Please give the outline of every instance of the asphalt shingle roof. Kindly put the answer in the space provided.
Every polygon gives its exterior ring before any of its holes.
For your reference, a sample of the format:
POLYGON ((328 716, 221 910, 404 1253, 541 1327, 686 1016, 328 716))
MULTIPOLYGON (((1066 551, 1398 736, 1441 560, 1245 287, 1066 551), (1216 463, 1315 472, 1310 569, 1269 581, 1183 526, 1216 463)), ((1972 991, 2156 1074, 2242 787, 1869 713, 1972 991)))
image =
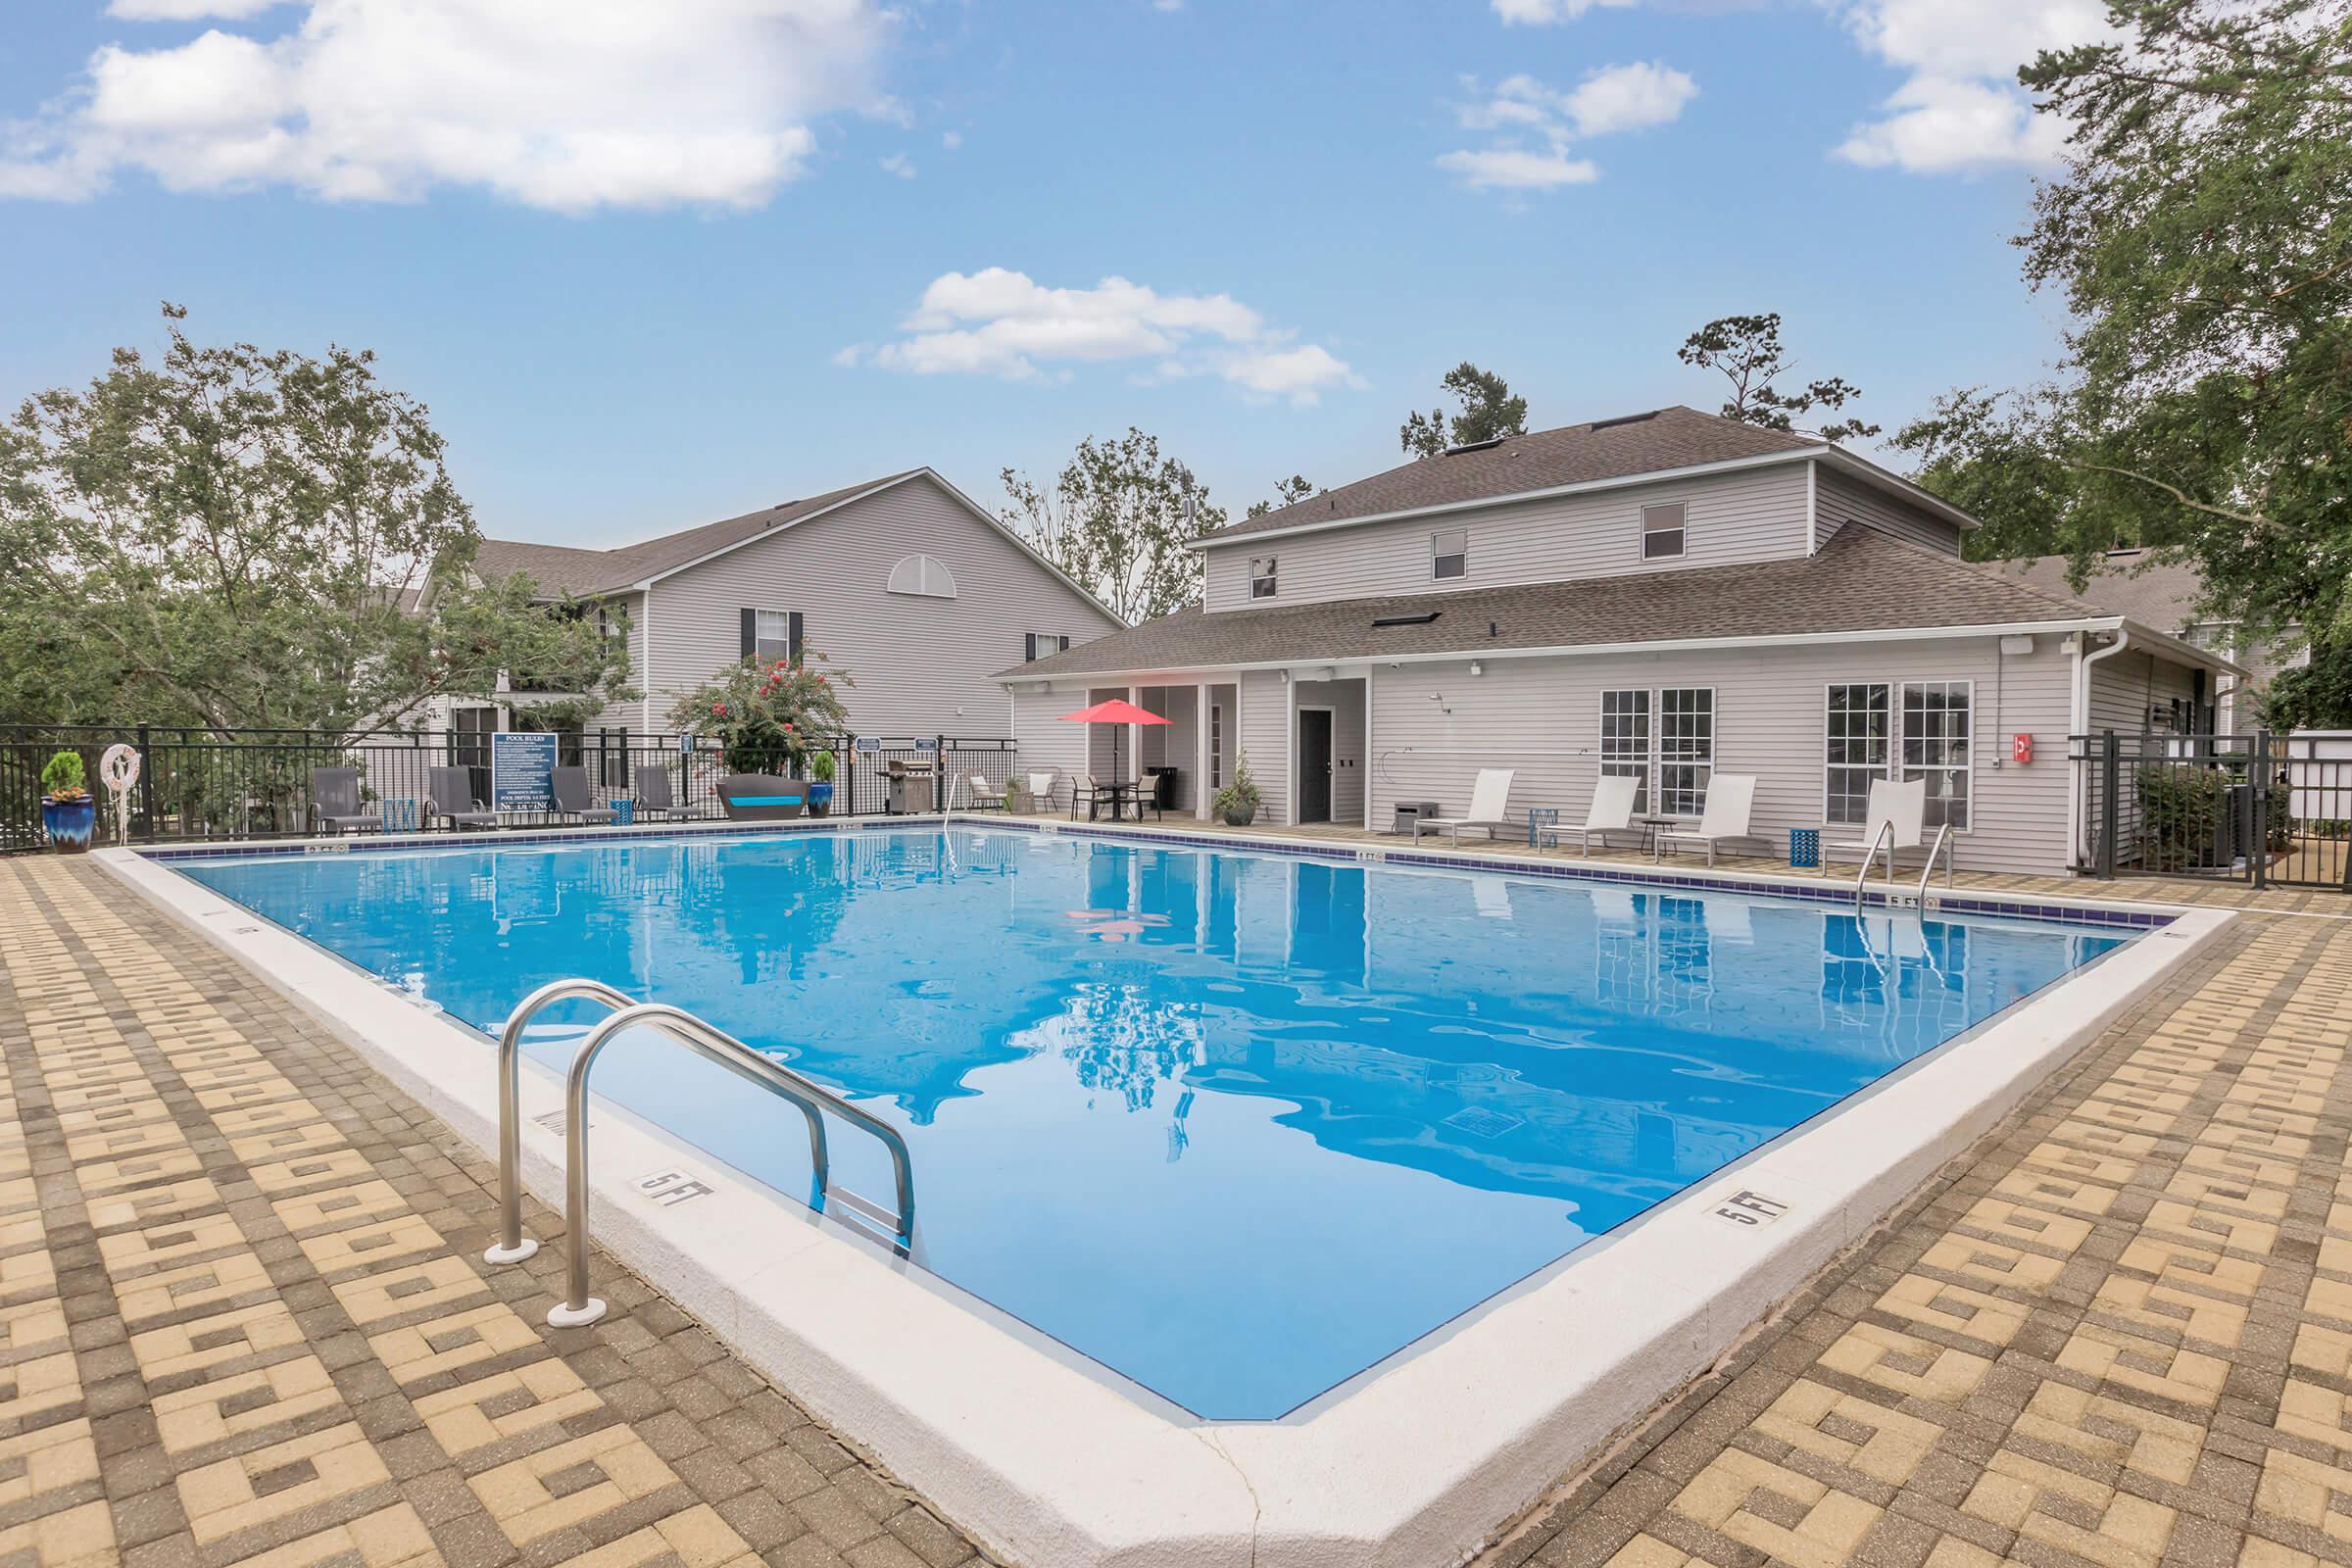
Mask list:
POLYGON ((1853 522, 1812 556, 1732 566, 1670 570, 1519 586, 1209 612, 1197 606, 1004 672, 1024 677, 1283 662, 1331 662, 1410 655, 1458 654, 1715 638, 1969 627, 2097 618, 2113 613, 1853 522), (1434 613, 1427 622, 1375 626, 1374 620, 1434 613))
MULTIPOLYGON (((2112 613, 2123 615, 2164 632, 2177 635, 2197 622, 2196 604, 2204 585, 2195 569, 2182 564, 2151 564, 2151 553, 2144 550, 2110 551, 2088 578, 2080 596, 2112 613)), ((1998 564, 1996 568, 2012 580, 2049 592, 2071 595, 2068 556, 2050 556, 1998 564)))
POLYGON ((623 588, 771 529, 800 519, 849 497, 902 480, 923 470, 915 468, 612 550, 592 550, 528 542, 483 539, 472 569, 483 578, 500 578, 516 571, 528 572, 544 595, 586 595, 623 588))
POLYGON ((1817 439, 1730 420, 1680 405, 1653 412, 1510 437, 1494 446, 1410 463, 1206 535, 1217 542, 1270 530, 1480 500, 1798 450, 1821 450, 1827 444, 1817 439))

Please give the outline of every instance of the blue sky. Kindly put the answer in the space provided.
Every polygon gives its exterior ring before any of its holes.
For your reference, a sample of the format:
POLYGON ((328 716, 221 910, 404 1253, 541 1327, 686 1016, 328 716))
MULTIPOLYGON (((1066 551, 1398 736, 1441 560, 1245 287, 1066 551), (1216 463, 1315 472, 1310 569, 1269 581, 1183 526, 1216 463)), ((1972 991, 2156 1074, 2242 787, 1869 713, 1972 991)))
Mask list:
POLYGON ((0 398, 88 377, 115 344, 158 345, 160 299, 190 306, 194 332, 316 350, 332 340, 377 349, 385 378, 428 402, 486 533, 612 544, 924 463, 994 505, 1004 465, 1049 475, 1080 437, 1142 425, 1237 511, 1293 470, 1333 485, 1397 462, 1396 425, 1463 357, 1506 374, 1540 427, 1681 401, 1712 408, 1717 388, 1673 357, 1688 330, 1722 313, 1780 310, 1806 371, 1859 381, 1869 416, 1892 427, 1949 385, 2030 379, 2055 354, 2060 305, 2025 291, 2010 245, 2051 148, 2004 79, 2016 59, 2096 24, 2083 0, 1762 0, 1750 5, 1417 0, 1393 5, 1098 0, 1079 7, 942 0, 884 10, 851 0, 18 0, 0 86, 0 398))

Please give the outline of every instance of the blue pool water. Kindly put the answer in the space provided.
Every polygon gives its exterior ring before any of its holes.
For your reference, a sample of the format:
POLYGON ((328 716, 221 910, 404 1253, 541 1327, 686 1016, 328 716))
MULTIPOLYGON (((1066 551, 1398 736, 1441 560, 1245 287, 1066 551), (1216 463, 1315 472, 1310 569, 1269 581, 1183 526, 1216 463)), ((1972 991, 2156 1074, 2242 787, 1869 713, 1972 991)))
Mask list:
MULTIPOLYGON (((688 1009, 863 1102, 906 1134, 917 1183, 919 1264, 1201 1416, 1274 1418, 2126 939, 2115 931, 2019 920, 1855 916, 1822 904, 961 828, 441 849, 181 862, 185 874, 488 1032, 535 986, 578 974, 688 1009)), ((622 1039, 597 1070, 600 1092, 792 1195, 808 1193, 805 1139, 796 1114, 660 1041, 622 1039)), ((871 1140, 838 1138, 837 1176, 871 1196, 890 1191, 871 1140)), ((529 1048, 554 1063, 598 1010, 583 1004, 529 1048)))

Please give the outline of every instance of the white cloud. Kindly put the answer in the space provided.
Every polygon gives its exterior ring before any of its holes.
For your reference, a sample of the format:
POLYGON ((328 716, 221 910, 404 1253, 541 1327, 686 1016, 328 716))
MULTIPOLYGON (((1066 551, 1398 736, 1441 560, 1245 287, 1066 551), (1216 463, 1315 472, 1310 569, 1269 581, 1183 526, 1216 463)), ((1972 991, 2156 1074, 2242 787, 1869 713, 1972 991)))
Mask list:
POLYGON ((1857 125, 1836 155, 1865 167, 1891 167, 1914 172, 1975 172, 2003 166, 2047 167, 2057 161, 2067 127, 2037 113, 2015 80, 2017 69, 2045 48, 2064 48, 2110 37, 2103 0, 1854 0, 1843 7, 1843 20, 1865 49, 1886 63, 1910 72, 1909 78, 1882 104, 1879 118, 1857 125))
POLYGON ((952 151, 959 149, 963 144, 963 136, 959 131, 948 130, 942 134, 941 145, 945 150, 952 151))
MULTIPOLYGON (((803 172, 816 142, 808 122, 830 111, 889 112, 872 83, 873 65, 893 24, 871 0, 304 0, 300 24, 263 36, 214 27, 186 44, 149 49, 109 44, 90 58, 84 78, 38 119, 0 129, 0 195, 86 198, 125 172, 143 172, 172 190, 212 191, 282 185, 336 200, 412 200, 442 184, 480 188, 528 205, 577 213, 601 207, 757 206, 803 172)), ((135 19, 239 18, 270 10, 261 0, 116 0, 115 14, 135 19)))
POLYGON ((905 179, 914 179, 917 174, 917 168, 906 154, 894 152, 879 159, 879 166, 886 172, 905 179))
POLYGON ((1527 191, 1592 182, 1600 176, 1595 163, 1574 152, 1577 140, 1661 125, 1675 121, 1699 91, 1690 74, 1654 62, 1635 62, 1596 69, 1571 89, 1559 92, 1529 74, 1514 74, 1483 93, 1474 79, 1464 84, 1477 98, 1456 108, 1462 128, 1491 133, 1488 146, 1451 151, 1435 160, 1439 167, 1458 175, 1472 188, 1527 191))
POLYGON ((1506 25, 1547 25, 1573 21, 1595 7, 1615 7, 1633 4, 1636 0, 1492 0, 1493 9, 1506 25))
POLYGON ((835 364, 873 366, 919 374, 979 373, 1019 380, 1068 372, 1069 365, 1147 360, 1155 378, 1213 373, 1252 394, 1311 405, 1325 388, 1354 380, 1347 365, 1318 345, 1292 343, 1293 333, 1269 327, 1260 314, 1226 295, 1166 294, 1113 275, 1092 288, 1048 288, 1019 271, 990 267, 972 273, 947 272, 926 287, 916 307, 901 323, 903 336, 877 347, 856 344, 837 353, 835 364))

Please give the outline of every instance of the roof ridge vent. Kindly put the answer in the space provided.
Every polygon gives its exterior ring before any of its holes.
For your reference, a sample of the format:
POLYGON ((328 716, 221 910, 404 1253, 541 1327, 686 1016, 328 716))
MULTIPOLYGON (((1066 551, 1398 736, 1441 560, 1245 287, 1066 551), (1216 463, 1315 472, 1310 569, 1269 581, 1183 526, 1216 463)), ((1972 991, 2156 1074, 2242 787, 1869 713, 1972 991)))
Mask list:
POLYGON ((1486 450, 1498 446, 1509 438, 1505 436, 1496 436, 1478 441, 1458 444, 1446 448, 1444 455, 1447 457, 1486 450))
POLYGON ((1661 410, 1653 410, 1647 412, 1593 421, 1588 427, 1591 432, 1647 421, 1655 418, 1661 410))

